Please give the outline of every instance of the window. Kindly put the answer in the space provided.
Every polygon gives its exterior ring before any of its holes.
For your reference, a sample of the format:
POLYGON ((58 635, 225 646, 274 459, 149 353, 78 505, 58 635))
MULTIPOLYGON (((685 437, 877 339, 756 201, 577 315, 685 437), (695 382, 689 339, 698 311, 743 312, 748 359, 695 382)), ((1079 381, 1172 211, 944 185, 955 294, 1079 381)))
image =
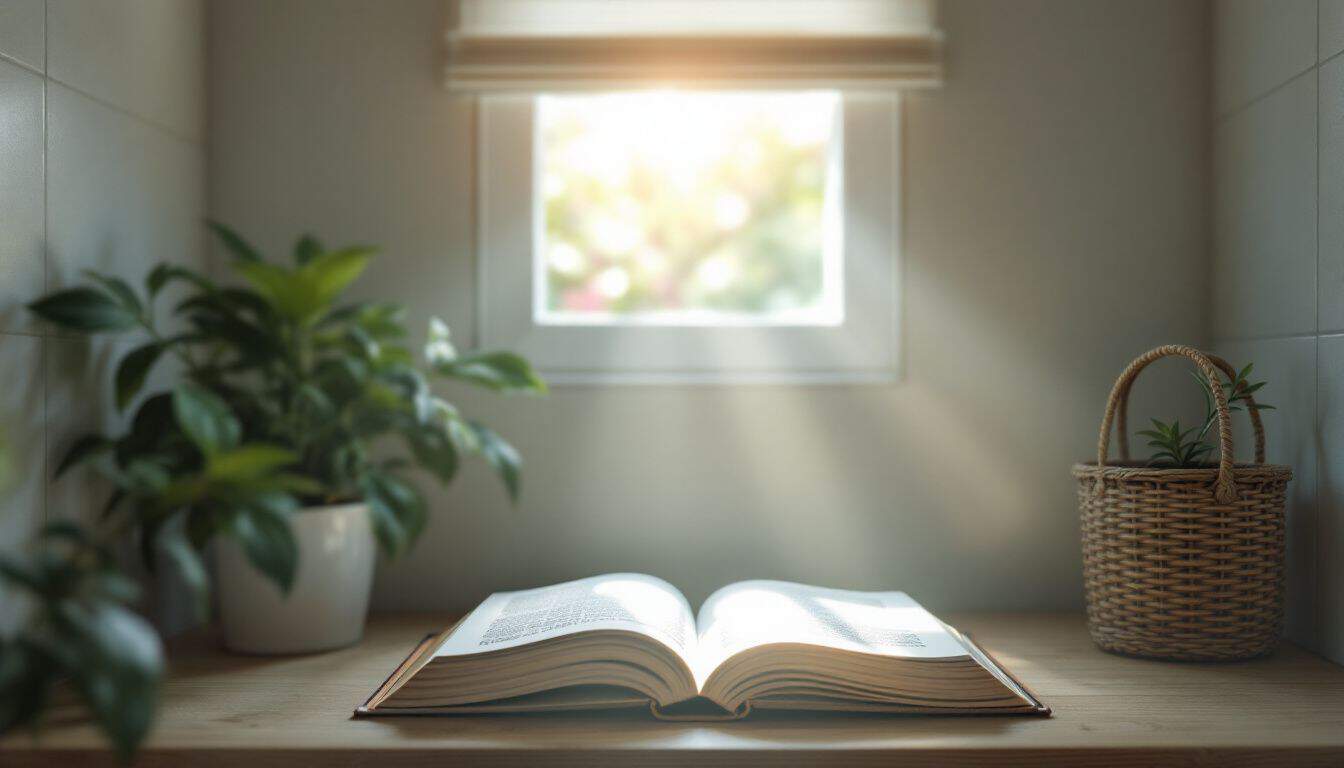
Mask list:
POLYGON ((534 252, 534 320, 541 325, 662 325, 667 326, 808 325, 835 326, 843 321, 842 231, 839 96, 836 92, 706 94, 653 92, 615 95, 540 97, 536 109, 540 182, 532 192, 543 220, 534 252))
POLYGON ((485 346, 508 346, 530 357, 555 382, 835 382, 891 380, 898 361, 897 96, 820 90, 700 91, 654 90, 550 95, 487 95, 480 101, 480 341, 485 346))
POLYGON ((898 93, 941 84, 943 36, 937 25, 936 0, 453 0, 446 39, 445 88, 478 98, 478 343, 515 349, 531 358, 552 382, 843 382, 892 380, 897 374, 899 354, 898 93))

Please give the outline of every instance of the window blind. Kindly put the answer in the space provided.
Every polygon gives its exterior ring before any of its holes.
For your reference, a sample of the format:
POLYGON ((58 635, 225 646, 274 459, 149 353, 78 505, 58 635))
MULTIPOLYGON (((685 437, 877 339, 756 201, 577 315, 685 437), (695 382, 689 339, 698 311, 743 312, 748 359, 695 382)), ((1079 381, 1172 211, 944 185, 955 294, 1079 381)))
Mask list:
POLYGON ((936 86, 942 81, 942 36, 936 25, 934 0, 459 0, 451 4, 446 79, 449 90, 470 92, 608 90, 651 87, 756 88, 833 88, 847 90, 881 90, 936 86))

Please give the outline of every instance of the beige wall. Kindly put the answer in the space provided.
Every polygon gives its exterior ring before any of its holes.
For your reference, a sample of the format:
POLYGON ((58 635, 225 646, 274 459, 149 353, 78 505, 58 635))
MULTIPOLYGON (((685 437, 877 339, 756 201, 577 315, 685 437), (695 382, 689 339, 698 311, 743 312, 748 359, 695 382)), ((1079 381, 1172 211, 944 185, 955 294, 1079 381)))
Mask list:
POLYGON ((1344 438, 1344 277, 1344 55, 1344 1, 1330 0, 1265 3, 1244 1, 1216 3, 1215 16, 1216 149, 1212 329, 1218 349, 1232 359, 1255 362, 1269 380, 1264 397, 1280 409, 1266 415, 1269 460, 1293 465, 1295 474, 1288 513, 1290 635, 1344 662, 1344 438))
MULTIPOLYGON (((0 423, 13 464, 10 482, 0 489, 0 548, 21 547, 42 515, 67 515, 94 508, 98 488, 79 476, 49 484, 46 476, 73 438, 85 429, 111 426, 117 419, 110 404, 110 356, 116 351, 106 344, 57 335, 31 321, 22 304, 79 278, 81 269, 94 268, 139 281, 152 263, 162 260, 201 264, 203 252, 199 221, 204 209, 204 14, 202 2, 180 0, 122 0, 112 3, 71 0, 3 0, 0 4, 0 372, 0 423)), ((0 629, 13 621, 13 603, 0 596, 0 629)))
MULTIPOLYGON (((621 569, 654 572, 684 587, 693 602, 728 580, 767 576, 844 586, 904 588, 937 609, 1074 608, 1081 604, 1076 511, 1069 464, 1094 450, 1096 427, 1111 380, 1131 357, 1160 342, 1204 340, 1208 153, 1206 7, 1198 2, 949 2, 942 7, 949 44, 947 87, 908 98, 904 111, 904 381, 887 387, 565 387, 543 401, 501 401, 462 392, 462 404, 516 442, 527 459, 524 502, 512 510, 485 469, 472 465, 450 492, 434 494, 434 521, 414 553, 379 573, 376 607, 466 608, 490 591, 621 569)), ((387 253, 361 290, 408 300, 418 323, 440 313, 468 340, 473 328, 473 106, 440 88, 442 0, 231 0, 210 5, 210 211, 275 250, 308 228, 329 240, 378 242, 387 253)), ((1159 373, 1141 389, 1137 414, 1176 381, 1190 395, 1184 377, 1159 373)))

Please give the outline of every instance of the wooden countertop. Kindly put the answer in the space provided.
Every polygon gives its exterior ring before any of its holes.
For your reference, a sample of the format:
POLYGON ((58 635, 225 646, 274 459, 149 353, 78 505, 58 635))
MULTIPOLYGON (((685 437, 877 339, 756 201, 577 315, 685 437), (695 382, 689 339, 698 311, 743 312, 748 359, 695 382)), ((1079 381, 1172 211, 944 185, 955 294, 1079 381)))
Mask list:
MULTIPOLYGON (((375 616, 362 643, 352 648, 312 656, 269 658, 228 655, 204 635, 174 644, 160 721, 136 765, 247 766, 556 765, 1031 765, 1344 765, 1344 669, 1288 644, 1267 660, 1228 664, 1170 664, 1115 657, 1092 647, 1079 615, 976 615, 947 616, 950 623, 970 633, 1054 709, 1053 718, 860 717, 763 713, 732 723, 667 723, 637 713, 351 719, 351 712, 424 634, 446 627, 450 617, 426 615, 375 616)), ((98 733, 76 715, 51 721, 37 742, 26 732, 0 739, 0 765, 8 767, 113 763, 98 733)))

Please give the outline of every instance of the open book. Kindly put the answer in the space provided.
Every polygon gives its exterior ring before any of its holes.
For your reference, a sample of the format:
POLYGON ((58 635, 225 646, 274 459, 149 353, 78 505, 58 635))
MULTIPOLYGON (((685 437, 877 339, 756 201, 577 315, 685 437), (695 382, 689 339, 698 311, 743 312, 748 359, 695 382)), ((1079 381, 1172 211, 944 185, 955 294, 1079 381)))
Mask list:
POLYGON ((743 717, 752 709, 832 710, 901 713, 1047 714, 1049 710, 970 640, 933 616, 904 593, 843 591, 775 581, 745 581, 722 588, 708 598, 696 616, 681 592, 663 580, 640 574, 610 574, 532 590, 494 594, 451 629, 423 641, 356 713, 361 714, 442 714, 645 707, 664 718, 743 717))

